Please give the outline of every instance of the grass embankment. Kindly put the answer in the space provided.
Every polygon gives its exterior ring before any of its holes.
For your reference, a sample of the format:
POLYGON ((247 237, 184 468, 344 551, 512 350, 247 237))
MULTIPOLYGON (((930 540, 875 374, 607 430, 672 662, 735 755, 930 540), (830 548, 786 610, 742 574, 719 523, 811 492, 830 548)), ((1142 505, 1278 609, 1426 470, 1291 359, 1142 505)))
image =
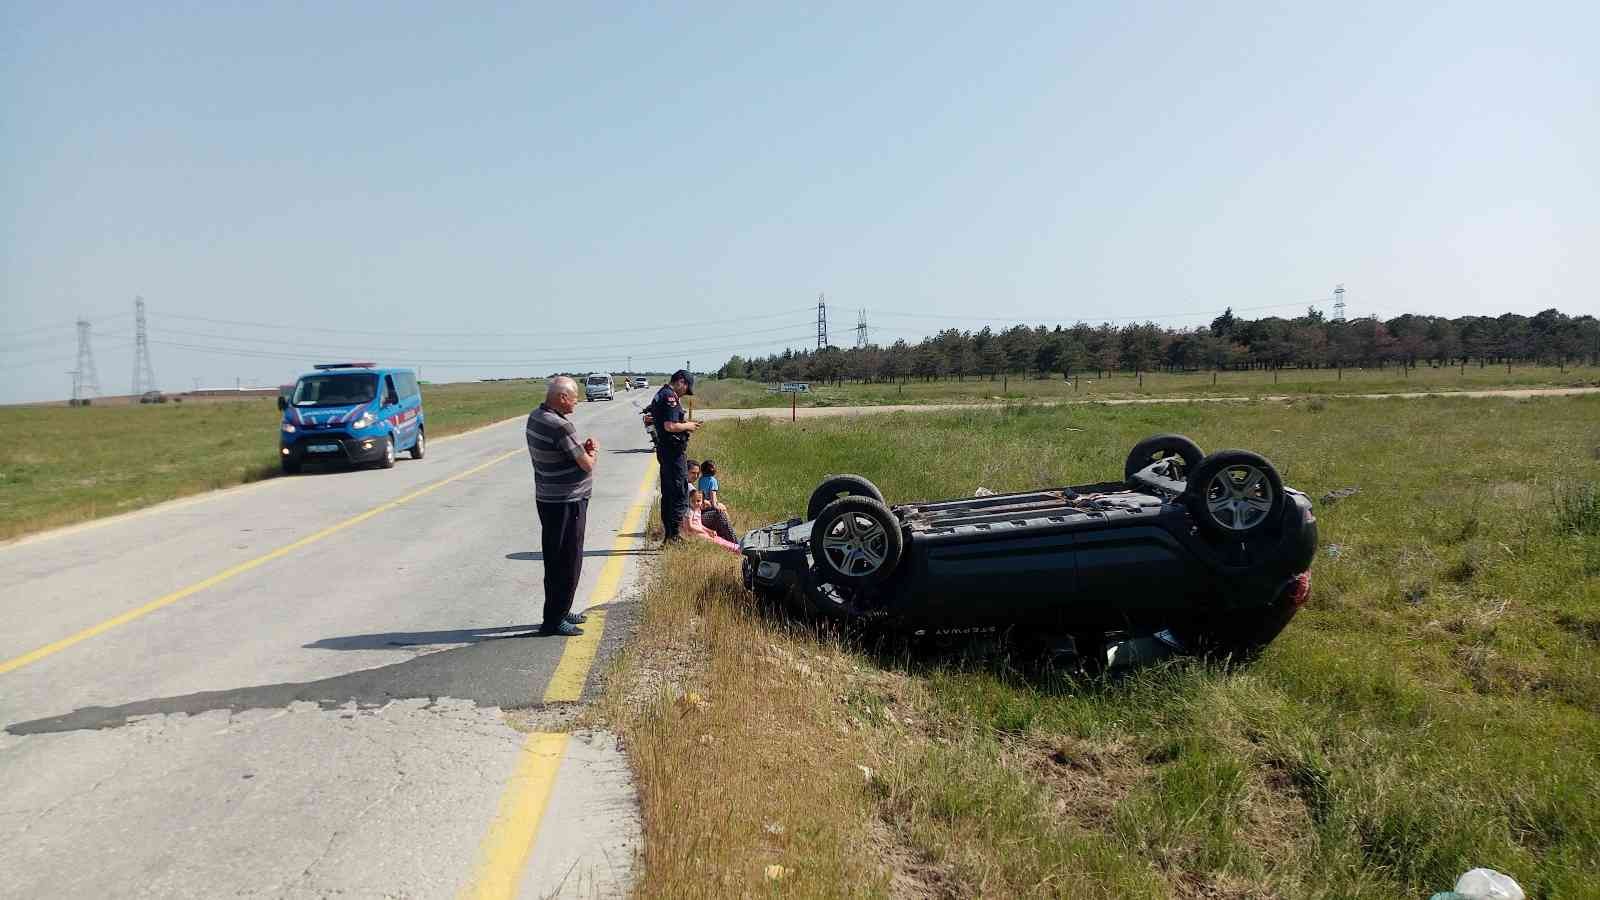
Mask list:
MULTIPOLYGON (((1107 372, 1103 379, 1094 372, 1080 373, 1072 383, 1057 376, 1044 379, 1015 377, 989 379, 977 376, 928 382, 812 385, 813 393, 799 395, 799 406, 884 405, 944 403, 987 403, 1003 401, 1058 401, 1168 397, 1316 395, 1589 386, 1600 386, 1600 368, 1517 367, 1473 367, 1388 369, 1305 370, 1259 371, 1179 374, 1107 372)), ((790 396, 768 393, 771 385, 743 380, 703 380, 695 389, 702 408, 737 408, 790 406, 790 396)))
POLYGON ((1183 431, 1211 450, 1242 445, 1273 458, 1289 483, 1313 494, 1357 486, 1361 493, 1318 509, 1321 533, 1312 601, 1260 660, 1247 666, 1179 659, 1106 683, 1040 673, 980 644, 946 656, 864 650, 837 636, 751 608, 731 556, 703 544, 670 551, 650 589, 637 641, 618 668, 607 711, 623 730, 638 770, 646 820, 644 897, 784 895, 1424 898, 1475 865, 1509 871, 1536 897, 1600 896, 1600 397, 1532 400, 1313 401, 1227 406, 1020 408, 861 420, 716 422, 695 437, 695 455, 718 460, 724 494, 744 528, 794 514, 822 475, 849 470, 873 477, 892 501, 1098 480, 1119 470, 1128 447, 1151 432, 1183 431))
MULTIPOLYGON (((120 406, 0 408, 0 493, 0 540, 47 528, 124 512, 182 496, 278 476, 278 426, 281 416, 272 397, 238 401, 120 406)), ((527 412, 542 399, 543 382, 501 382, 423 386, 429 438, 438 438, 527 412)))

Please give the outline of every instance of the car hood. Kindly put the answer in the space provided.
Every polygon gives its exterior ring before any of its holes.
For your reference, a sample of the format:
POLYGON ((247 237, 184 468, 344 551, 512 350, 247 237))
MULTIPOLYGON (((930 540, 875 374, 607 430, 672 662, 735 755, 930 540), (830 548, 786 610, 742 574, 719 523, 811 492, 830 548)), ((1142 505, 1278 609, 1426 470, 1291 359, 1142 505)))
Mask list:
POLYGON ((347 424, 360 416, 362 412, 368 408, 370 404, 359 404, 348 406, 290 407, 286 409, 286 420, 293 424, 300 425, 334 426, 347 424))

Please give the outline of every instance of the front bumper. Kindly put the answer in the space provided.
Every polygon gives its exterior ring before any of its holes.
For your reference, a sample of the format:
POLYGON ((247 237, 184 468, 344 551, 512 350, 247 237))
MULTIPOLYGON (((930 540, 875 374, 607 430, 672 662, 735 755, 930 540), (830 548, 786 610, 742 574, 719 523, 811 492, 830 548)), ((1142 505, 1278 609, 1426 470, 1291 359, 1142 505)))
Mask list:
POLYGON ((355 435, 341 431, 313 431, 281 436, 280 444, 280 458, 292 463, 336 462, 360 463, 373 462, 384 458, 387 435, 381 433, 362 435, 355 435))

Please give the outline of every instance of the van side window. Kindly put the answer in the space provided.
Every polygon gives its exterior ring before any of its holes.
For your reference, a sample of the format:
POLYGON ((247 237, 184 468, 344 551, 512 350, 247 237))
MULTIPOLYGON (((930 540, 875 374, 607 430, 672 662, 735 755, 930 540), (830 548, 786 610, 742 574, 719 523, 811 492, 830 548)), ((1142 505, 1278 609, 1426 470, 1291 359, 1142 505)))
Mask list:
POLYGON ((403 372, 397 374, 397 381, 402 397, 408 399, 419 395, 419 388, 415 375, 410 372, 403 372))
POLYGON ((394 405, 398 403, 399 399, 392 375, 386 375, 384 379, 385 387, 385 396, 384 401, 385 405, 394 405))

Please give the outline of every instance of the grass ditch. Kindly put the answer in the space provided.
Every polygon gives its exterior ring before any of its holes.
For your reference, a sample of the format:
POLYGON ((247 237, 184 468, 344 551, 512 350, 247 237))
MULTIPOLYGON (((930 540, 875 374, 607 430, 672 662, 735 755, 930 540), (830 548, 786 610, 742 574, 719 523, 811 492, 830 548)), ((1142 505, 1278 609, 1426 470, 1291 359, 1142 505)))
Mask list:
POLYGON ((1600 894, 1600 644, 1600 535, 1586 528, 1584 485, 1600 484, 1600 397, 1527 400, 1320 401, 1220 407, 1022 408, 854 420, 714 422, 695 437, 695 456, 717 459, 724 493, 743 527, 792 515, 822 475, 848 470, 871 476, 893 501, 1102 479, 1137 439, 1160 430, 1188 433, 1210 450, 1239 445, 1262 451, 1313 498, 1350 486, 1361 491, 1318 507, 1321 543, 1311 603, 1259 660, 1247 666, 1179 659, 1115 680, 1087 681, 1036 669, 994 642, 931 650, 861 646, 847 637, 756 608, 740 588, 732 557, 707 546, 672 548, 649 587, 639 636, 615 670, 602 712, 623 734, 638 771, 646 825, 644 897, 769 894, 802 896, 1363 897, 1427 896, 1480 864, 1512 873, 1534 897, 1579 897, 1600 894))
MULTIPOLYGON (((180 404, 67 407, 0 407, 0 477, 0 541, 40 530, 126 512, 175 498, 278 476, 278 411, 272 397, 236 401, 180 404)), ((425 386, 424 391, 429 436, 435 439, 528 412, 542 399, 543 382, 500 382, 425 386)))

